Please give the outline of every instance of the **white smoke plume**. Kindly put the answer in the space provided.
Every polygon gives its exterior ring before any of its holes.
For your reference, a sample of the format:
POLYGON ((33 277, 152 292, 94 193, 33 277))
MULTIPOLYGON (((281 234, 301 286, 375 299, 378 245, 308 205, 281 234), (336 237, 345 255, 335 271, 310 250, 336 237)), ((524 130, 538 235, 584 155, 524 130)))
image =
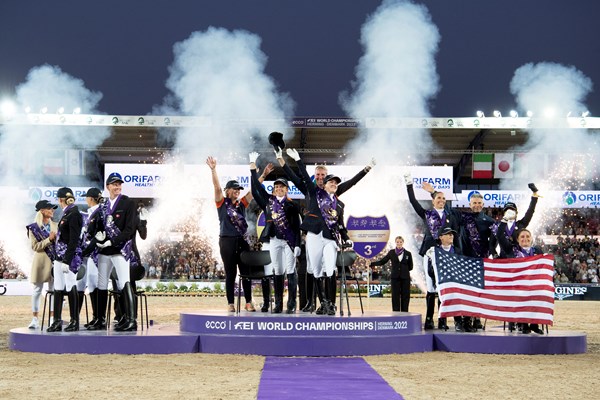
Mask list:
MULTIPOLYGON (((0 183, 4 195, 0 197, 0 217, 3 222, 3 228, 0 232, 0 239, 9 255, 24 272, 29 273, 32 254, 24 227, 33 221, 35 214, 34 205, 36 200, 27 197, 29 187, 50 186, 62 186, 67 184, 44 174, 44 166, 49 158, 64 162, 68 149, 86 149, 93 150, 109 136, 110 130, 106 128, 62 126, 5 124, 0 127, 0 157, 2 164, 0 183)), ((55 113, 61 108, 70 113, 76 108, 80 108, 82 113, 98 113, 96 108, 103 94, 86 89, 83 81, 64 72, 58 66, 42 65, 31 69, 25 81, 16 88, 16 103, 19 110, 30 109, 32 114, 40 113, 43 108, 48 114, 55 113)), ((83 185, 87 180, 82 176, 78 184, 83 185)), ((58 209, 55 213, 55 220, 59 213, 58 209)))
POLYGON ((182 128, 177 130, 174 151, 174 159, 165 161, 177 166, 172 174, 164 180, 149 222, 149 230, 155 229, 168 231, 181 222, 200 218, 198 229, 201 233, 214 240, 215 248, 218 237, 218 225, 210 169, 204 164, 209 154, 217 159, 222 187, 227 179, 221 166, 227 164, 248 164, 248 152, 265 148, 270 131, 277 131, 289 134, 290 130, 286 118, 293 115, 294 102, 288 94, 279 92, 275 81, 264 72, 269 57, 260 49, 261 41, 259 36, 243 30, 229 31, 223 28, 210 27, 205 31, 192 33, 190 37, 174 46, 174 61, 171 66, 167 86, 172 93, 163 106, 155 107, 154 112, 167 112, 190 116, 206 117, 210 122, 206 127, 182 128), (192 171, 183 172, 182 164, 200 164, 192 171), (208 200, 198 207, 198 196, 208 200))
MULTIPOLYGON (((593 85, 592 81, 574 66, 566 66, 556 63, 544 62, 536 64, 530 63, 517 68, 510 84, 511 93, 515 96, 518 107, 522 110, 533 110, 534 116, 532 126, 528 132, 529 138, 525 146, 511 150, 523 154, 516 158, 515 169, 520 177, 501 182, 501 188, 521 188, 525 191, 527 182, 533 182, 537 184, 541 194, 550 190, 591 190, 593 184, 597 184, 600 173, 598 161, 600 154, 600 147, 596 135, 584 129, 567 129, 567 115, 578 118, 587 109, 584 102, 587 95, 591 92, 593 85), (551 127, 542 127, 542 121, 551 127)), ((542 197, 539 201, 531 228, 540 235, 548 227, 554 226, 560 213, 556 210, 550 210, 548 202, 542 197)), ((580 126, 585 126, 585 118, 580 118, 579 122, 580 126)))
MULTIPOLYGON (((429 103, 439 90, 439 82, 435 62, 440 36, 426 7, 403 0, 386 0, 367 20, 362 28, 361 43, 365 51, 356 68, 356 79, 352 84, 352 93, 342 93, 340 100, 344 109, 349 116, 366 120, 373 117, 386 118, 391 121, 397 118, 430 116, 429 103)), ((353 215, 387 215, 391 226, 391 239, 400 234, 406 238, 406 246, 416 254, 420 243, 411 240, 421 222, 408 202, 396 202, 394 192, 406 190, 402 172, 397 166, 417 165, 427 162, 434 147, 430 134, 426 129, 362 128, 359 135, 345 150, 350 156, 347 162, 356 164, 365 163, 371 157, 376 158, 378 164, 360 186, 344 195, 344 200, 353 215)), ((421 278, 415 272, 414 277, 421 278)))

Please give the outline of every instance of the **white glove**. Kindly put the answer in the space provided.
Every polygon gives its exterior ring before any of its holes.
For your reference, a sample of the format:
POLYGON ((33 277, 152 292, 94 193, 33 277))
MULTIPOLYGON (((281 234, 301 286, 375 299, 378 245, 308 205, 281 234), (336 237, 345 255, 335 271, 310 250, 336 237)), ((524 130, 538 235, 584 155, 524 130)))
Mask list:
POLYGON ((255 163, 259 156, 259 153, 255 152, 251 152, 249 155, 249 159, 250 163, 255 163))
POLYGON ((514 210, 510 209, 508 209, 504 214, 503 219, 508 220, 506 221, 515 220, 517 215, 517 214, 514 210))
POLYGON ((288 155, 289 156, 296 161, 300 160, 300 156, 297 150, 289 148, 285 150, 288 155))
POLYGON ((373 157, 367 165, 368 170, 370 170, 376 165, 376 161, 373 157))
POLYGON ((100 231, 96 233, 95 238, 98 242, 103 242, 106 238, 106 233, 104 231, 100 231))
POLYGON ((404 178, 406 186, 414 184, 413 183, 413 181, 412 176, 410 172, 406 172, 405 174, 404 172, 404 178))
POLYGON ((112 246, 112 244, 111 240, 108 240, 102 243, 97 243, 97 247, 99 248, 103 248, 112 246))
POLYGON ((295 247, 294 250, 294 255, 295 257, 299 257, 301 253, 301 251, 300 247, 295 247))
POLYGON ((277 147, 276 150, 274 150, 275 155, 277 159, 281 159, 283 158, 283 154, 282 154, 283 152, 281 148, 277 147))
POLYGON ((62 272, 65 274, 69 273, 70 269, 69 270, 69 265, 65 264, 66 263, 61 263, 62 272))
POLYGON ((139 212, 139 216, 140 220, 147 220, 148 212, 148 210, 144 207, 142 207, 139 212))

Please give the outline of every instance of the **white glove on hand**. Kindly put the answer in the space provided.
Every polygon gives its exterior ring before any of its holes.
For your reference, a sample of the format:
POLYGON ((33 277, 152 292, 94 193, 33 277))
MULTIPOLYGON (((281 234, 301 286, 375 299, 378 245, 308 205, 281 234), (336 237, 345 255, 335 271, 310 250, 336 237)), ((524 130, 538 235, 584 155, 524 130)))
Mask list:
POLYGON ((281 148, 277 147, 276 150, 274 150, 275 155, 277 159, 282 159, 283 157, 283 152, 281 148))
POLYGON ((104 231, 100 231, 96 233, 95 238, 98 242, 103 242, 106 238, 106 233, 104 231))
POLYGON ((367 163, 367 168, 370 170, 371 169, 376 165, 376 161, 375 158, 372 158, 368 164, 367 163))
POLYGON ((300 157, 298 151, 295 149, 288 148, 286 151, 286 152, 288 155, 289 156, 296 161, 300 160, 300 157))
POLYGON ((300 247, 295 247, 294 250, 294 255, 295 257, 299 257, 301 253, 301 251, 300 247))
POLYGON ((111 240, 108 240, 102 243, 97 243, 97 247, 99 248, 103 248, 112 246, 112 244, 111 240))
POLYGON ((62 272, 65 274, 69 273, 70 269, 69 271, 69 265, 68 265, 64 263, 61 264, 62 272))
POLYGON ((140 210, 139 215, 140 220, 147 220, 148 212, 148 210, 144 207, 143 206, 140 210))
POLYGON ((404 172, 404 176, 405 184, 408 185, 412 185, 413 183, 413 181, 412 176, 410 172, 406 172, 405 174, 404 172))
POLYGON ((508 209, 504 214, 503 219, 508 220, 506 221, 515 220, 517 215, 517 214, 514 210, 510 209, 508 209))
POLYGON ((255 152, 251 152, 249 155, 249 159, 250 163, 255 163, 259 156, 259 153, 255 152))

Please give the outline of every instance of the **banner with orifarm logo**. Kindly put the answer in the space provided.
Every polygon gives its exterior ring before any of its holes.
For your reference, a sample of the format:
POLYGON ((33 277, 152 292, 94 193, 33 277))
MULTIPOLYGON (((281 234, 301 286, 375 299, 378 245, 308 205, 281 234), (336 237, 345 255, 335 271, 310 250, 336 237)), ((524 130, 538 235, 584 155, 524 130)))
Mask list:
MULTIPOLYGON (((57 197, 57 192, 60 187, 30 187, 28 193, 29 200, 34 204, 38 201, 43 200, 47 200, 52 203, 56 205, 57 197)), ((89 187, 69 187, 72 189, 74 196, 76 200, 76 204, 86 204, 85 196, 89 187)))
MULTIPOLYGON (((531 191, 481 190, 465 190, 457 194, 452 206, 461 207, 469 207, 469 202, 472 195, 478 193, 482 195, 484 199, 484 203, 486 207, 503 207, 505 203, 510 202, 516 203, 518 207, 527 207, 532 195, 531 191)), ((546 206, 552 208, 592 208, 600 206, 600 191, 551 191, 540 193, 543 197, 543 201, 546 206)))
MULTIPOLYGON (((205 188, 212 187, 210 169, 204 164, 183 165, 179 166, 163 164, 105 164, 105 180, 111 172, 118 172, 123 178, 123 193, 135 198, 154 198, 159 196, 158 190, 162 182, 169 179, 170 174, 177 178, 184 177, 185 184, 197 189, 193 195, 199 198, 208 198, 212 196, 212 191, 205 188)), ((403 175, 407 170, 411 173, 417 199, 422 200, 431 200, 430 195, 422 189, 423 182, 431 183, 436 190, 445 192, 448 199, 452 193, 453 183, 453 172, 451 167, 416 166, 410 167, 381 167, 377 166, 368 174, 385 174, 393 177, 397 190, 394 194, 401 199, 407 199, 407 195, 403 175)), ((220 182, 223 188, 228 180, 236 179, 244 189, 241 194, 250 189, 250 174, 249 165, 218 165, 217 169, 220 182)), ((349 180, 362 170, 364 166, 337 166, 327 166, 329 173, 337 175, 344 181, 349 180)), ((305 198, 290 180, 288 196, 293 199, 300 199, 305 198)), ((267 191, 271 194, 274 180, 262 182, 267 191)), ((314 166, 308 166, 308 173, 314 180, 314 166)), ((360 191, 360 185, 355 189, 360 191)))
POLYGON ((110 174, 114 172, 119 173, 123 179, 123 184, 122 191, 130 197, 137 198, 152 198, 156 197, 156 188, 159 186, 162 179, 169 174, 173 166, 165 164, 105 164, 104 175, 104 182, 110 174))

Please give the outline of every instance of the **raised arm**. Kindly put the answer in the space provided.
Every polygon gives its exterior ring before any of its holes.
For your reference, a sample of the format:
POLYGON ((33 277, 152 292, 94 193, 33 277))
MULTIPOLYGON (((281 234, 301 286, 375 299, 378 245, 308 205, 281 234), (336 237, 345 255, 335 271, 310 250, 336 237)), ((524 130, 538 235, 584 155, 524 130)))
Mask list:
POLYGON ((336 193, 338 197, 348 190, 366 176, 366 175, 372 168, 375 164, 375 159, 373 158, 367 166, 366 166, 358 173, 351 179, 346 181, 339 184, 336 193))
POLYGON ((266 190, 263 186, 260 180, 255 162, 258 157, 258 153, 254 152, 250 154, 250 161, 251 183, 251 191, 254 198, 261 209, 265 209, 267 205, 267 199, 269 195, 266 190))
POLYGON ((211 170, 212 179, 214 190, 215 202, 220 203, 224 198, 220 185, 220 184, 216 169, 217 162, 216 159, 211 156, 209 156, 206 161, 206 165, 207 164, 211 170))
POLYGON ((302 180, 287 164, 284 159, 282 154, 282 150, 278 148, 275 152, 276 157, 279 164, 283 169, 286 175, 290 181, 292 181, 295 186, 306 196, 307 192, 306 186, 302 180))
POLYGON ((296 161, 299 170, 300 176, 302 183, 305 187, 306 192, 302 192, 306 195, 311 187, 314 187, 314 184, 308 174, 306 167, 301 159, 297 150, 293 149, 287 149, 286 151, 288 155, 296 161))
POLYGON ((518 224, 519 228, 526 228, 529 224, 530 223, 533 216, 538 199, 537 192, 536 192, 531 198, 529 206, 526 212, 524 217, 520 220, 519 219, 518 224))
POLYGON ((421 218, 426 218, 425 210, 420 204, 416 198, 414 192, 412 177, 410 173, 404 175, 409 200, 415 211, 421 218))

